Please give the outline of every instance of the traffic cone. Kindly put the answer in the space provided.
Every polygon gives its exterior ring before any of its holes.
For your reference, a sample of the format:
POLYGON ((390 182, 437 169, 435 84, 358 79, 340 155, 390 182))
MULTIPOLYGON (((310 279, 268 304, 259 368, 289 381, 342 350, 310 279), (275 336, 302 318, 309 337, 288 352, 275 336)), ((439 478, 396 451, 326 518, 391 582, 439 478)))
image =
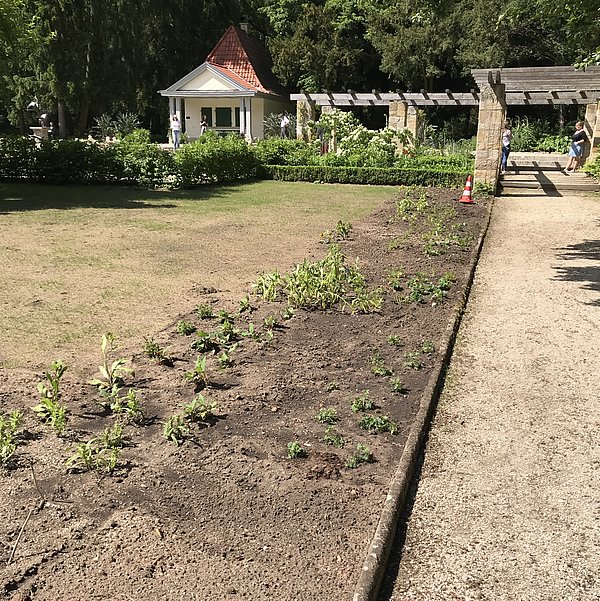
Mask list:
POLYGON ((464 189, 462 197, 457 201, 464 204, 470 204, 474 203, 471 196, 472 188, 472 177, 470 174, 467 178, 464 189))

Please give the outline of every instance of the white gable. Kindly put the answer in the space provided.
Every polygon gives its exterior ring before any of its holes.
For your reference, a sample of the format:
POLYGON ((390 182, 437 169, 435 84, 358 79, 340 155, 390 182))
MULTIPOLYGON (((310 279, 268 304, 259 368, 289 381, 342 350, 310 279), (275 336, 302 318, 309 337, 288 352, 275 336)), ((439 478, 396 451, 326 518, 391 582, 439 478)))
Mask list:
POLYGON ((206 69, 206 70, 184 84, 178 89, 185 90, 214 91, 235 90, 239 90, 241 86, 233 84, 218 73, 213 73, 212 70, 206 69))

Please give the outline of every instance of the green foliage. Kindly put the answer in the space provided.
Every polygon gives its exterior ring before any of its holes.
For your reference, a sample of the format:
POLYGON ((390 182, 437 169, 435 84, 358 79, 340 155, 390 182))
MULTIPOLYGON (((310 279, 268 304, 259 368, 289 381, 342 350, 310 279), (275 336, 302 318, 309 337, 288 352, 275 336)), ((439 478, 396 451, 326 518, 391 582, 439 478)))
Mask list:
POLYGON ((245 295, 240 301, 238 310, 240 314, 246 312, 252 313, 253 309, 254 309, 251 304, 250 300, 249 295, 245 295))
POLYGON ((116 468, 121 451, 121 446, 107 446, 105 442, 103 443, 102 438, 106 438, 111 435, 106 433, 101 437, 92 439, 85 443, 81 443, 72 449, 74 453, 71 457, 67 459, 67 465, 88 471, 96 471, 100 473, 112 474, 116 468))
POLYGON ((401 290, 403 285, 403 279, 405 274, 404 272, 404 268, 397 269, 388 271, 388 285, 394 290, 401 290))
POLYGON ((103 361, 98 368, 102 378, 94 379, 88 382, 93 386, 97 387, 100 392, 106 394, 112 394, 114 390, 122 387, 124 382, 123 378, 127 375, 134 375, 134 371, 130 368, 126 367, 126 361, 123 357, 115 360, 111 360, 115 339, 114 335, 110 332, 102 335, 101 349, 103 361))
POLYGON ((171 442, 177 446, 180 446, 189 434, 189 430, 184 423, 184 418, 180 415, 173 415, 168 418, 164 424, 163 431, 163 436, 170 442, 171 442))
POLYGON ((210 402, 206 400, 202 394, 197 394, 190 403, 184 405, 184 414, 186 419, 192 422, 206 422, 206 420, 213 417, 218 404, 213 401, 210 402))
POLYGON ((374 404, 370 397, 369 390, 365 390, 361 395, 356 396, 354 400, 351 403, 351 410, 355 413, 359 412, 363 412, 374 408, 374 404))
POLYGON ((333 446, 337 448, 343 448, 345 445, 345 441, 343 437, 339 434, 335 432, 333 426, 328 426, 325 431, 323 441, 325 444, 333 446))
POLYGON ((398 425, 387 416, 380 416, 364 415, 358 424, 360 428, 376 434, 385 432, 389 432, 391 434, 396 434, 398 431, 398 425))
POLYGON ((197 316, 201 319, 211 319, 214 315, 213 310, 211 305, 207 304, 200 304, 196 309, 197 316))
POLYGON ((363 464, 373 462, 373 455, 368 447, 359 443, 356 448, 356 452, 350 457, 349 457, 345 463, 345 467, 352 469, 356 468, 363 464))
POLYGON ((515 151, 534 151, 557 152, 565 155, 569 149, 572 137, 564 132, 555 133, 551 131, 552 128, 547 121, 525 118, 517 118, 512 128, 513 137, 511 143, 511 149, 515 151))
POLYGON ((291 459, 302 458, 307 457, 307 453, 298 441, 294 441, 287 444, 287 457, 291 459))
POLYGON ((395 334, 390 334, 387 339, 387 343, 391 346, 399 346, 403 343, 400 336, 395 334))
POLYGON ((383 300, 379 290, 370 290, 358 267, 348 266, 339 246, 331 244, 328 248, 328 254, 323 260, 313 263, 306 260, 297 266, 293 272, 284 277, 277 272, 261 275, 254 288, 257 295, 268 301, 275 301, 282 297, 286 298, 290 306, 309 309, 330 309, 337 306, 342 310, 349 305, 352 312, 372 312, 379 309, 383 300))
POLYGON ((198 356, 193 369, 185 373, 185 377, 188 381, 193 383, 199 387, 205 387, 208 382, 207 377, 207 373, 206 364, 207 360, 206 356, 198 356))
POLYGON ((441 277, 435 282, 423 272, 418 272, 408 280, 407 285, 409 292, 403 299, 406 302, 410 302, 423 303, 427 298, 431 300, 433 305, 437 304, 444 298, 454 282, 454 276, 448 273, 441 277))
POLYGON ((335 423, 339 420, 336 409, 334 408, 321 408, 315 417, 318 422, 331 425, 335 423))
POLYGON ((129 389, 126 396, 120 397, 117 389, 114 394, 110 396, 110 409, 115 415, 124 417, 128 421, 136 422, 141 420, 143 417, 142 403, 138 396, 138 392, 134 389, 129 389))
POLYGON ((197 329, 196 326, 191 323, 184 320, 178 320, 176 327, 176 332, 183 336, 188 336, 196 332, 197 329))
POLYGON ((405 354, 404 365, 406 367, 415 370, 420 370, 423 366, 419 351, 410 351, 405 354))
POLYGON ((426 354, 430 354, 434 352, 435 348, 433 341, 429 340, 423 340, 421 344, 421 353, 426 354))
POLYGON ((13 135, 0 137, 0 179, 33 179, 35 176, 35 160, 36 144, 33 138, 29 137, 13 135))
POLYGON ((289 181, 302 181, 328 183, 363 184, 376 185, 415 185, 457 188, 463 186, 468 173, 463 171, 417 169, 366 167, 330 167, 309 165, 305 166, 270 166, 265 167, 268 178, 276 180, 289 181))
POLYGON ((62 434, 66 426, 68 415, 68 409, 60 403, 61 394, 60 387, 60 381, 67 368, 61 361, 56 361, 52 363, 50 370, 43 372, 50 386, 48 387, 44 382, 40 382, 37 387, 39 393, 41 397, 39 404, 33 407, 33 411, 37 414, 40 419, 51 426, 58 435, 62 434))
POLYGON ((337 381, 333 381, 328 383, 325 387, 326 392, 331 392, 340 389, 340 385, 337 381))
POLYGON ((304 141, 292 139, 272 138, 257 141, 254 152, 257 159, 262 165, 289 165, 304 164, 313 160, 318 156, 314 149, 304 141))
POLYGON ((151 337, 144 337, 143 350, 144 354, 151 359, 163 364, 168 365, 173 365, 173 358, 168 354, 164 348, 160 345, 151 337))
POLYGON ((369 359, 371 370, 374 375, 385 376, 392 375, 392 370, 386 365, 384 360, 379 349, 373 348, 371 351, 369 359))
POLYGON ((390 381, 392 392, 396 393, 400 393, 404 392, 406 387, 405 386, 404 382, 399 377, 395 377, 390 380, 390 381))
POLYGON ((115 145, 118 158, 122 168, 122 176, 125 182, 138 184, 149 187, 158 187, 174 181, 177 169, 171 152, 164 150, 158 146, 149 142, 148 135, 138 130, 124 137, 119 144, 115 145))
POLYGON ((221 183, 251 179, 258 175, 260 168, 260 164, 254 152, 246 142, 238 136, 230 136, 226 138, 220 138, 209 143, 201 140, 182 146, 175 155, 175 161, 177 168, 177 182, 179 186, 186 188, 192 187, 207 183, 221 183))
POLYGON ((600 159, 596 158, 594 161, 586 163, 583 168, 583 171, 598 180, 600 180, 600 159))
POLYGON ((7 415, 0 412, 0 467, 6 467, 14 454, 18 445, 18 430, 22 424, 23 414, 19 411, 13 411, 7 415))

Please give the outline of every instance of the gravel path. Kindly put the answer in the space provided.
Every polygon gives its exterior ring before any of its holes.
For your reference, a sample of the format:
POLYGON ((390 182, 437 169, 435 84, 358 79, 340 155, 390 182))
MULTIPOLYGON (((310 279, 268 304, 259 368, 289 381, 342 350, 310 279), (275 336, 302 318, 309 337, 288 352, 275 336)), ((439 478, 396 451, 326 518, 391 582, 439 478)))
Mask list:
POLYGON ((431 434, 397 579, 391 600, 587 601, 600 600, 600 198, 523 196, 496 199, 492 222, 431 434))

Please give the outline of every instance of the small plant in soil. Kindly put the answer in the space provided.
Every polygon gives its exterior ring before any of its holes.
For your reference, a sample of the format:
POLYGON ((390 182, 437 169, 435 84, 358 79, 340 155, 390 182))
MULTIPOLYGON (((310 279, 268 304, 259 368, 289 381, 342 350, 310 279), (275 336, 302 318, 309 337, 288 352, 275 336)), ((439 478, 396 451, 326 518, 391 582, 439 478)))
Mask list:
POLYGON ((404 241, 400 238, 393 238, 388 244, 388 250, 393 251, 398 249, 402 247, 404 241))
POLYGON ((121 447, 110 447, 102 446, 97 439, 93 439, 85 443, 80 443, 73 448, 74 454, 66 460, 67 465, 81 469, 85 471, 96 471, 101 473, 112 474, 117 466, 121 451, 121 447))
POLYGON ((260 275, 258 281, 253 285, 254 293, 259 297, 268 302, 273 302, 278 301, 280 289, 283 283, 283 279, 277 270, 271 273, 264 273, 260 275))
POLYGON ((32 408, 41 420, 49 424, 58 435, 62 434, 66 426, 68 418, 68 412, 67 407, 60 403, 61 394, 60 387, 60 381, 67 368, 61 361, 56 361, 52 363, 50 370, 43 372, 50 386, 47 386, 44 382, 40 382, 37 387, 40 397, 40 402, 32 408))
POLYGON ((315 418, 318 422, 331 425, 337 422, 339 418, 338 417, 337 412, 335 408, 321 408, 315 418))
POLYGON ((396 434, 398 430, 398 425, 387 416, 381 416, 365 415, 358 424, 360 428, 366 430, 371 433, 379 433, 388 432, 392 434, 396 434))
POLYGON ((98 368, 103 379, 94 379, 89 382, 90 385, 97 387, 100 392, 109 393, 113 390, 115 386, 120 389, 123 385, 123 378, 127 375, 133 375, 134 373, 132 369, 125 367, 126 361, 123 357, 112 361, 110 357, 113 349, 115 338, 112 333, 107 333, 102 336, 101 350, 103 359, 102 363, 98 368))
POLYGON ((274 315, 268 315, 264 320, 264 325, 267 329, 272 330, 280 325, 277 320, 277 317, 274 315))
POLYGON ((391 346, 400 346, 402 343, 401 337, 399 335, 395 334, 390 334, 387 339, 387 343, 391 346))
POLYGON ((122 448, 124 443, 123 440, 123 425, 117 421, 113 426, 107 427, 97 439, 97 440, 103 447, 108 449, 117 448, 122 448))
POLYGON ((239 309, 238 309, 240 314, 246 312, 252 312, 254 308, 252 307, 249 296, 247 295, 246 295, 240 300, 239 305, 239 309))
POLYGON ((163 427, 163 436, 170 442, 171 442, 177 446, 180 446, 189 434, 189 431, 184 422, 184 418, 180 415, 173 415, 168 418, 163 427))
POLYGON ((413 222, 426 213, 429 207, 429 205, 426 194, 424 190, 411 187, 407 187, 404 191, 404 196, 397 201, 396 206, 396 217, 406 222, 413 222))
POLYGON ((207 359, 205 355, 203 356, 197 356, 195 364, 193 370, 189 371, 185 373, 185 377, 188 381, 193 383, 197 386, 205 387, 207 384, 207 374, 206 365, 207 359))
POLYGON ((254 340, 260 340, 261 336, 259 332, 257 331, 253 322, 248 323, 248 328, 246 331, 242 331, 240 332, 241 336, 253 339, 254 340))
POLYGON ((294 441, 287 444, 287 457, 291 459, 302 458, 307 457, 307 453, 298 441, 294 441))
POLYGON ((142 404, 138 396, 138 392, 134 389, 129 389, 126 396, 120 397, 117 392, 112 398, 110 404, 111 411, 117 416, 124 417, 126 421, 136 422, 141 420, 143 417, 143 413, 142 404))
POLYGON ((230 355, 231 354, 224 350, 217 356, 217 361, 218 365, 221 369, 225 369, 233 366, 234 362, 230 355))
POLYGON ((184 406, 184 415, 187 420, 193 422, 204 422, 208 419, 214 416, 214 413, 217 407, 217 403, 213 401, 210 402, 206 400, 202 394, 197 394, 192 401, 184 406))
POLYGON ((405 385, 403 381, 399 377, 395 377, 390 380, 391 388, 392 392, 397 393, 401 393, 405 391, 405 385))
POLYGON ((350 232, 352 229, 352 224, 341 220, 336 223, 335 232, 339 240, 346 240, 349 236, 350 232))
POLYGON ((330 382, 326 385, 325 390, 327 392, 331 392, 340 389, 340 385, 337 381, 333 381, 331 382, 330 382))
POLYGON ((286 321, 291 319, 294 317, 295 313, 295 309, 291 306, 287 306, 283 312, 282 315, 282 319, 286 320, 286 321))
POLYGON ((367 388, 362 394, 357 396, 351 403, 351 410, 355 413, 359 412, 363 412, 374 408, 374 404, 370 397, 369 391, 367 388))
POLYGON ((219 310, 217 314, 217 316, 218 320, 222 323, 229 322, 233 322, 234 318, 228 311, 224 310, 219 310))
POLYGON ((373 462, 373 455, 368 447, 359 443, 356 448, 356 452, 352 456, 347 459, 345 463, 345 467, 352 469, 356 468, 363 464, 373 462))
POLYGON ((421 344, 421 353, 425 354, 429 354, 433 353, 435 349, 433 341, 429 340, 423 340, 421 344))
POLYGON ((388 271, 388 285, 394 290, 398 291, 402 289, 403 285, 403 279, 405 274, 403 267, 398 269, 388 271))
POLYGON ((371 290, 367 289, 364 289, 357 292, 355 298, 350 303, 351 312, 354 314, 358 313, 361 314, 367 314, 377 312, 380 310, 383 304, 383 298, 382 291, 379 287, 371 290))
POLYGON ((374 375, 385 376, 392 375, 392 371, 385 363, 383 358, 380 353, 379 349, 374 348, 371 352, 369 360, 371 371, 374 375))
POLYGON ((165 349, 158 344, 152 337, 144 337, 143 350, 144 354, 151 359, 164 365, 173 366, 173 358, 167 353, 165 349))
POLYGON ((207 304, 199 304, 196 309, 196 312, 199 318, 203 320, 212 318, 214 315, 211 305, 207 304))
POLYGON ((213 337, 210 333, 203 331, 197 332, 197 337, 195 341, 191 344, 191 348, 200 352, 206 352, 215 351, 219 349, 219 344, 213 337))
POLYGON ((19 411, 13 411, 8 414, 0 414, 0 467, 6 467, 9 461, 16 451, 18 444, 18 430, 22 424, 23 414, 19 411))
POLYGON ((337 448, 343 448, 345 444, 344 438, 339 434, 335 432, 333 426, 330 426, 326 428, 323 440, 325 444, 333 446, 337 448))
POLYGON ((184 320, 178 320, 176 327, 176 332, 180 335, 184 336, 188 336, 196 332, 197 329, 195 325, 191 323, 184 320))
POLYGON ((420 370, 423 366, 419 351, 410 351, 405 354, 404 359, 404 367, 415 370, 420 370))

